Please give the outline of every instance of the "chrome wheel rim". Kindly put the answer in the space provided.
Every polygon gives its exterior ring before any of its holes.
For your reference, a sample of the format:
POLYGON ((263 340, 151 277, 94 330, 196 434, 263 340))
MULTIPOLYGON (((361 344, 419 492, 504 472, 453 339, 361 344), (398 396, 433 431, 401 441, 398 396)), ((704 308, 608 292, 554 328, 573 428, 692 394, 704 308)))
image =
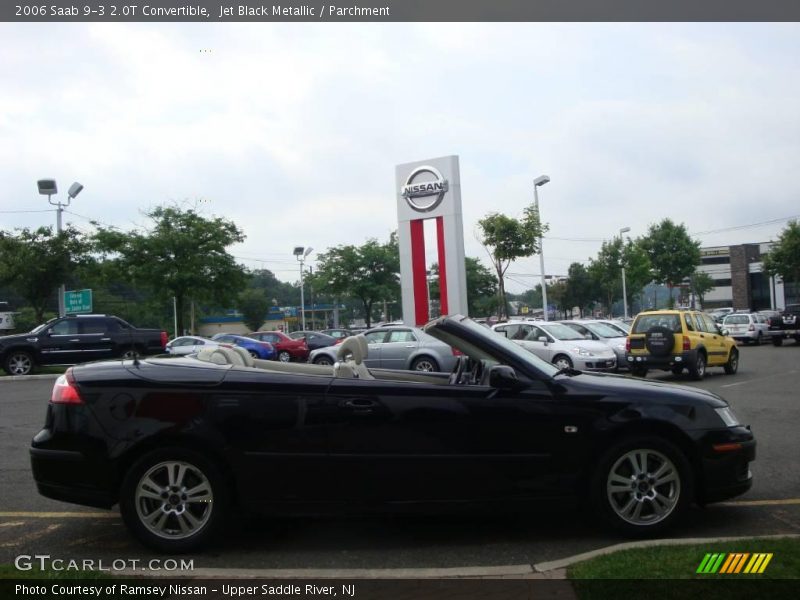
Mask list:
POLYGON ((702 355, 698 357, 696 367, 697 372, 698 376, 703 376, 705 372, 706 365, 705 360, 702 356, 702 355))
POLYGON ((289 353, 285 351, 284 351, 279 354, 279 360, 282 362, 290 362, 291 357, 289 353))
POLYGON ((135 502, 137 514, 140 521, 150 533, 162 538, 175 540, 188 538, 197 534, 206 526, 211 516, 213 507, 213 494, 210 482, 202 471, 190 463, 179 461, 165 461, 151 467, 138 482, 135 494, 135 502))
POLYGON ((252 358, 256 359, 260 358, 258 354, 254 351, 250 351, 248 352, 252 358))
POLYGON ((619 518, 631 524, 639 526, 649 526, 661 522, 673 512, 679 501, 681 489, 680 475, 675 465, 662 453, 649 449, 636 449, 628 452, 619 458, 610 469, 606 484, 607 498, 612 509, 619 518))
POLYGON ((134 350, 128 350, 123 353, 122 358, 125 359, 132 359, 136 357, 138 353, 134 350))
POLYGON ((738 353, 735 352, 731 354, 730 365, 731 370, 736 371, 738 368, 738 353))
POLYGON ((570 364, 569 360, 564 357, 559 357, 555 362, 554 360, 554 365, 560 369, 571 368, 571 364, 570 364))
POLYGON ((325 366, 330 366, 334 363, 329 359, 325 358, 321 358, 314 361, 314 364, 325 366))
POLYGON ((25 375, 29 373, 32 367, 32 361, 26 354, 17 354, 11 356, 8 363, 9 369, 14 375, 25 375))
POLYGON ((418 361, 415 365, 415 370, 423 372, 432 372, 435 370, 432 362, 426 359, 418 361))

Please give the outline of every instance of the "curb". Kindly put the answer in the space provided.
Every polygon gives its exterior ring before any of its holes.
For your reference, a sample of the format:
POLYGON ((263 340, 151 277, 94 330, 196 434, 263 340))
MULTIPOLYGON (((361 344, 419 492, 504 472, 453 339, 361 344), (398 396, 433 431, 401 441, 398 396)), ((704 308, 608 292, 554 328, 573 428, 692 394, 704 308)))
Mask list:
POLYGON ((778 534, 776 535, 756 535, 706 538, 685 538, 648 540, 622 543, 553 561, 544 562, 533 565, 533 569, 538 573, 545 573, 559 569, 563 569, 576 563, 582 562, 596 557, 610 554, 622 550, 660 546, 674 546, 756 539, 773 539, 800 538, 800 534, 778 534))
POLYGON ((58 378, 61 374, 39 374, 37 375, 27 375, 5 376, 0 376, 0 382, 7 381, 15 381, 38 380, 54 380, 58 378))

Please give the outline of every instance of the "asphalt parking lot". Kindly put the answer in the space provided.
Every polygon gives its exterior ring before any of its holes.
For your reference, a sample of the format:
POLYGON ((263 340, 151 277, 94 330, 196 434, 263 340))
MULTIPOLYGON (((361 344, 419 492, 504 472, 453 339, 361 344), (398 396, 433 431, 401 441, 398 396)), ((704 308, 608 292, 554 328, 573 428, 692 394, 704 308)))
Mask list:
MULTIPOLYGON (((243 521, 236 522, 219 545, 194 557, 195 568, 252 568, 277 569, 330 568, 365 569, 536 564, 626 541, 595 526, 590 516, 563 510, 532 509, 530 514, 466 516, 395 516, 243 521)), ((667 373, 650 373, 649 378, 701 387, 722 395, 731 403, 740 420, 753 426, 759 444, 752 491, 729 502, 691 510, 686 521, 670 535, 683 538, 800 533, 800 434, 800 345, 740 347, 741 363, 738 374, 726 377, 721 368, 710 369, 704 382, 695 382, 667 373)), ((116 512, 84 508, 39 497, 30 474, 28 451, 30 439, 41 427, 53 380, 0 381, 0 563, 10 563, 20 554, 48 554, 53 557, 109 560, 132 557, 144 561, 157 556, 140 546, 127 533, 116 512)))

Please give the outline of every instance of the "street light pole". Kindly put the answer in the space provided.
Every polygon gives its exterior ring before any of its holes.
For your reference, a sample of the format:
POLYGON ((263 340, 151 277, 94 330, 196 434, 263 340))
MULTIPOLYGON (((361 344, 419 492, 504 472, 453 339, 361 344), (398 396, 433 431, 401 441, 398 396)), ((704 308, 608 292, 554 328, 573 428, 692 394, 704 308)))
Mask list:
MULTIPOLYGON (((69 206, 71 202, 83 189, 83 185, 77 182, 72 183, 68 191, 68 198, 66 203, 62 203, 59 199, 56 203, 52 202, 52 196, 57 194, 57 185, 55 179, 44 179, 36 181, 40 195, 46 195, 50 204, 56 206, 57 218, 57 233, 59 236, 62 232, 62 214, 64 209, 69 206)), ((59 317, 64 317, 66 313, 65 306, 65 283, 60 283, 58 290, 58 305, 59 317)))
MULTIPOLYGON (((548 314, 547 295, 546 291, 545 270, 543 254, 542 236, 540 235, 538 240, 540 261, 541 285, 542 290, 543 312, 543 317, 545 321, 549 321, 548 314)), ((550 181, 549 176, 543 175, 534 179, 535 210, 539 219, 540 228, 542 223, 540 214, 538 194, 538 187, 542 186, 550 181)))
POLYGON ((304 283, 303 278, 304 262, 307 257, 313 250, 313 248, 295 247, 293 253, 300 262, 300 273, 301 295, 301 313, 302 331, 306 330, 305 310, 304 297, 304 283))
MULTIPOLYGON (((624 318, 627 319, 628 317, 628 310, 626 288, 625 267, 623 258, 621 272, 622 270, 622 286, 623 296, 624 318)), ((621 242, 623 234, 630 231, 630 227, 625 227, 620 229, 619 233, 620 235, 621 242)))

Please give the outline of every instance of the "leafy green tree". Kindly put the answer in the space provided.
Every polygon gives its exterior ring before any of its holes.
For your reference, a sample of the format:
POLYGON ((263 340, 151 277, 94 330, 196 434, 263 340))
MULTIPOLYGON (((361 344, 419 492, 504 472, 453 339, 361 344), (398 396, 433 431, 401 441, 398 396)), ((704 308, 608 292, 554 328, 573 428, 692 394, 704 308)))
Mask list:
MULTIPOLYGON (((491 314, 496 306, 497 281, 492 273, 477 258, 465 257, 465 272, 469 315, 491 314)), ((431 299, 436 300, 440 299, 439 278, 438 280, 439 268, 438 262, 431 265, 431 273, 438 277, 430 284, 431 299)))
POLYGON ((349 245, 340 245, 317 256, 317 268, 312 279, 315 289, 322 289, 338 298, 351 297, 358 299, 364 311, 367 327, 371 326, 373 305, 387 301, 397 300, 400 294, 399 273, 399 250, 396 236, 393 234, 388 243, 382 244, 375 239, 370 239, 361 246, 349 245))
POLYGON ((539 215, 534 206, 525 207, 523 219, 518 220, 496 212, 490 213, 478 222, 481 233, 481 242, 487 250, 490 257, 497 276, 499 308, 498 312, 501 317, 508 316, 508 307, 504 282, 505 273, 512 262, 517 259, 527 257, 539 252, 538 238, 549 228, 541 223, 539 215))
POLYGON ((778 240, 767 255, 764 261, 765 270, 772 276, 781 276, 786 282, 795 283, 800 282, 800 224, 796 219, 788 222, 786 228, 782 231, 778 240))
POLYGON ((23 229, 14 234, 0 231, 0 282, 13 288, 33 310, 36 320, 42 323, 46 309, 57 304, 57 287, 62 283, 69 285, 79 266, 92 260, 89 253, 91 246, 83 233, 68 224, 59 235, 50 227, 42 227, 35 229, 23 229))
POLYGON ((623 240, 617 237, 609 241, 604 241, 596 259, 591 259, 588 270, 592 283, 591 288, 595 294, 596 299, 600 300, 606 308, 606 312, 610 313, 615 298, 620 298, 622 294, 621 269, 623 250, 623 240))
MULTIPOLYGON (((300 299, 300 292, 299 287, 277 279, 273 272, 267 269, 256 269, 249 271, 250 278, 248 282, 248 288, 262 291, 265 296, 270 302, 274 301, 279 306, 294 306, 299 305, 300 299)), ((313 283, 313 281, 310 277, 306 282, 313 283)))
POLYGON ((700 242, 691 239, 683 224, 677 225, 669 219, 665 219, 658 224, 649 226, 647 235, 641 238, 640 244, 649 257, 654 278, 657 283, 666 283, 669 289, 669 307, 674 306, 673 288, 694 273, 696 266, 700 264, 700 242))
POLYGON ((633 303, 634 299, 642 294, 644 287, 653 280, 652 268, 650 259, 645 249, 642 245, 640 239, 634 240, 628 239, 623 248, 622 255, 622 264, 625 268, 627 302, 630 307, 633 303))
POLYGON ((587 268, 580 263, 576 262, 570 265, 568 271, 568 278, 566 283, 565 298, 571 307, 578 306, 582 318, 586 309, 598 295, 595 289, 595 281, 591 276, 587 268))
POLYGON ((704 304, 704 295, 715 287, 714 279, 708 274, 704 272, 697 271, 691 276, 690 283, 690 288, 699 301, 701 306, 704 304))
POLYGON ((567 282, 560 280, 548 285, 547 290, 548 304, 552 304, 556 307, 556 311, 565 318, 567 318, 567 312, 573 308, 572 302, 568 295, 568 287, 567 282))
POLYGON ((245 325, 252 331, 258 331, 266 318, 270 305, 270 301, 262 290, 251 288, 243 290, 239 295, 237 305, 239 310, 242 314, 245 325))
POLYGON ((219 217, 206 218, 192 209, 184 210, 176 206, 161 206, 145 214, 151 221, 151 227, 145 231, 124 232, 110 228, 99 227, 94 237, 97 251, 108 258, 118 277, 148 289, 161 304, 170 304, 175 299, 179 332, 184 330, 185 312, 188 300, 212 303, 219 307, 232 305, 246 282, 246 272, 226 250, 231 245, 245 240, 241 231, 232 221, 219 217))

